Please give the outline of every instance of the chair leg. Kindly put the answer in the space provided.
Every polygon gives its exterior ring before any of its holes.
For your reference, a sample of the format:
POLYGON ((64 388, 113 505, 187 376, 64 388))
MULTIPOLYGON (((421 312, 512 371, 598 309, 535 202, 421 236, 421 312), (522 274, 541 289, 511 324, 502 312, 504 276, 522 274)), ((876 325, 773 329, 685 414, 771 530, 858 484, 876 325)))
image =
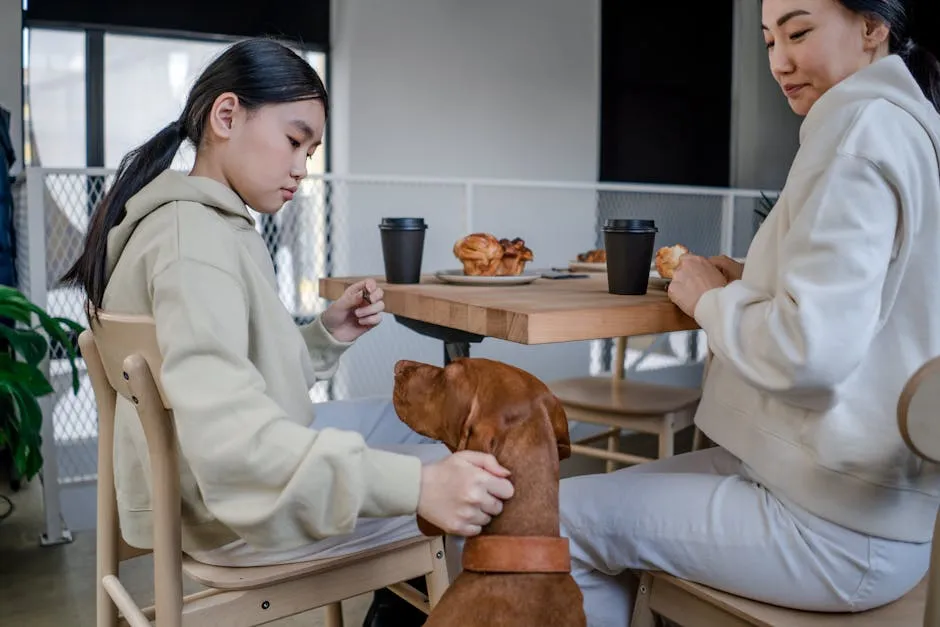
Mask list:
POLYGON ((638 588, 631 621, 630 622, 631 627, 656 627, 657 621, 650 607, 651 588, 653 583, 652 575, 648 573, 642 573, 638 588))
POLYGON ((692 451, 697 451, 701 450, 705 448, 705 437, 702 431, 697 427, 694 427, 694 431, 692 447, 692 451))
POLYGON ((674 455, 674 443, 675 433, 674 426, 675 422, 673 414, 668 414, 664 416, 660 429, 659 440, 659 450, 658 459, 662 459, 670 457, 674 455))
MULTIPOLYGON (((614 453, 619 452, 620 437, 621 433, 619 429, 608 437, 607 444, 607 451, 614 453)), ((606 472, 609 473, 617 469, 617 462, 609 458, 606 462, 606 472)))
POLYGON ((344 623, 343 620, 342 607, 341 602, 335 602, 324 607, 325 612, 324 623, 324 627, 343 627, 344 623))
POLYGON ((449 585, 449 581, 446 556, 445 554, 443 538, 437 538, 431 545, 433 568, 431 572, 426 575, 429 608, 432 610, 440 600, 449 585))

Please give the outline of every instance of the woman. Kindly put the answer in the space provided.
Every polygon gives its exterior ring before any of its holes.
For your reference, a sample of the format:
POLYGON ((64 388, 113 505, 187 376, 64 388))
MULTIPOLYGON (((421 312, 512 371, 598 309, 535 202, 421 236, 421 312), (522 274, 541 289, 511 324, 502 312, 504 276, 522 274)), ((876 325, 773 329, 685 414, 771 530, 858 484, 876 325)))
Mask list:
MULTIPOLYGON (((181 116, 123 159, 109 193, 92 216, 83 253, 65 278, 84 289, 91 304, 106 311, 153 316, 163 360, 162 383, 174 411, 180 449, 184 550, 196 559, 223 565, 271 564, 344 553, 416 534, 415 512, 455 535, 476 535, 513 491, 504 471, 490 455, 452 454, 413 433, 398 420, 387 400, 311 405, 308 391, 315 382, 332 376, 345 349, 381 320, 382 292, 371 280, 354 285, 313 323, 298 328, 278 297, 272 261, 245 205, 271 215, 290 199, 306 174, 306 162, 321 142, 328 110, 327 95, 319 76, 300 56, 273 40, 257 39, 234 43, 207 67, 192 88, 181 116), (183 140, 196 145, 195 164, 188 174, 168 169, 183 140)), ((152 547, 149 467, 143 433, 132 405, 120 398, 116 417, 115 474, 121 529, 126 541, 136 547, 152 547)))
POLYGON ((861 611, 896 600, 916 585, 927 569, 933 523, 940 499, 940 472, 918 462, 906 449, 896 427, 896 407, 903 384, 917 368, 940 351, 940 162, 940 66, 934 57, 907 37, 904 6, 900 0, 763 0, 762 17, 771 70, 794 111, 803 116, 801 144, 776 207, 757 233, 743 267, 726 258, 684 256, 669 290, 670 298, 705 329, 713 355, 695 422, 718 446, 609 474, 565 479, 560 493, 564 531, 572 540, 573 572, 582 587, 590 626, 623 626, 629 621, 635 580, 629 569, 656 569, 763 602, 816 611, 861 611))

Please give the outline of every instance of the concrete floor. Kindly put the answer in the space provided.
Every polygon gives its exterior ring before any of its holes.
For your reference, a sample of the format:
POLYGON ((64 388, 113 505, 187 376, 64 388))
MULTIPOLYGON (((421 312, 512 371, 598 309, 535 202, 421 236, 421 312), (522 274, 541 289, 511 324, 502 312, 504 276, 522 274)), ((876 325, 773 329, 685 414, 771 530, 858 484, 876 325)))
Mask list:
MULTIPOLYGON (((0 522, 0 627, 93 627, 95 623, 95 537, 93 531, 77 532, 71 544, 45 548, 39 546, 38 538, 43 529, 42 501, 39 481, 35 480, 16 493, 10 492, 6 477, 0 477, 0 493, 10 497, 15 507, 13 514, 0 522)), ((152 604, 152 561, 148 556, 125 563, 122 568, 121 579, 131 595, 144 606, 152 604)), ((343 601, 346 627, 360 627, 371 600, 371 594, 343 601)), ((603 462, 578 456, 561 464, 563 477, 603 471, 603 462)), ((298 626, 315 627, 323 625, 322 610, 317 610, 272 623, 278 627, 298 626)), ((634 436, 624 439, 622 450, 647 455, 655 455, 655 440, 647 436, 634 436)), ((676 451, 690 450, 691 433, 689 429, 677 436, 676 451)), ((6 504, 0 499, 0 516, 6 509, 6 504)), ((198 590, 194 584, 186 593, 198 590)))

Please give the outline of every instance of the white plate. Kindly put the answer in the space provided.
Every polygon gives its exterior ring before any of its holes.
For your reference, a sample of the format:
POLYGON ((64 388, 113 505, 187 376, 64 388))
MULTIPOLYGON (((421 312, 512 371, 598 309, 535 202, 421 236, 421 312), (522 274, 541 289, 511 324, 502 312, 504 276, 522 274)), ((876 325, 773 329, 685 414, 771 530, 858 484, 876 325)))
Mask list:
POLYGON ((598 262, 588 262, 570 261, 568 266, 570 271, 575 272, 596 272, 607 273, 607 267, 606 262, 596 263, 598 262))
POLYGON ((437 272, 435 276, 440 280, 448 283, 464 285, 487 286, 501 286, 522 285, 531 283, 538 279, 540 275, 532 273, 524 273, 520 275, 512 276, 473 276, 464 274, 463 270, 446 270, 437 272))

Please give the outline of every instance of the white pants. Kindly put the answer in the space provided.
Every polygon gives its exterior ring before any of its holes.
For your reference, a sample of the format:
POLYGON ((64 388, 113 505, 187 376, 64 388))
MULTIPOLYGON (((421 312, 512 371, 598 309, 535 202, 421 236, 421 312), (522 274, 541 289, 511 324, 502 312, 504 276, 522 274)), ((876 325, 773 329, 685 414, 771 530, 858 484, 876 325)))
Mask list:
POLYGON ((570 537, 574 576, 582 589, 589 627, 624 627, 629 624, 637 578, 626 569, 659 570, 745 597, 792 608, 820 611, 858 611, 873 608, 899 598, 918 583, 928 568, 930 544, 913 544, 870 537, 828 522, 778 498, 751 478, 744 464, 721 448, 713 448, 599 475, 580 476, 562 480, 560 494, 562 534, 570 537))
MULTIPOLYGON (((205 563, 222 566, 255 566, 296 562, 340 556, 365 550, 381 545, 420 535, 416 522, 416 517, 412 515, 389 518, 360 518, 353 533, 324 539, 296 549, 281 551, 257 550, 240 539, 213 550, 193 553, 192 558, 205 563)), ((390 400, 386 398, 368 398, 362 399, 321 403, 315 405, 315 421, 311 427, 320 430, 328 427, 360 432, 370 447, 413 455, 428 463, 444 458, 450 453, 444 445, 416 433, 399 419, 390 400)))

